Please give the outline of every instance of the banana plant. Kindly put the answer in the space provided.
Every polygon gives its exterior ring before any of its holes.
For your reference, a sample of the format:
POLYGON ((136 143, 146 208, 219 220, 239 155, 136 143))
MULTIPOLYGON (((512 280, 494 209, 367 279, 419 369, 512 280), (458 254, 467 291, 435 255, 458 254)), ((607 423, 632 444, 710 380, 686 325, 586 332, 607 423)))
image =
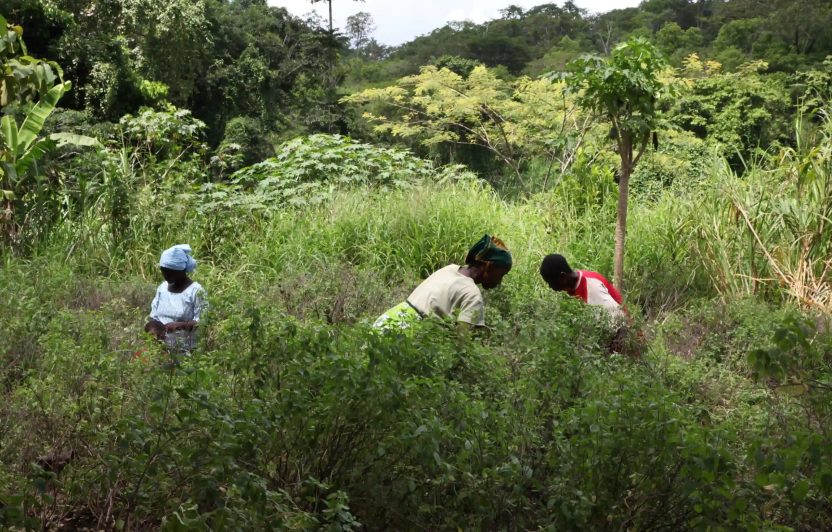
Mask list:
POLYGON ((48 90, 26 115, 19 127, 13 115, 8 114, 0 118, 0 175, 3 179, 0 183, 0 195, 5 202, 5 209, 1 218, 6 227, 4 232, 8 235, 14 230, 14 201, 20 199, 25 192, 27 181, 34 167, 35 175, 37 162, 48 152, 58 147, 70 145, 101 147, 99 141, 90 137, 68 133, 56 133, 45 136, 40 136, 45 120, 54 110, 60 98, 72 85, 67 81, 58 84, 48 90))

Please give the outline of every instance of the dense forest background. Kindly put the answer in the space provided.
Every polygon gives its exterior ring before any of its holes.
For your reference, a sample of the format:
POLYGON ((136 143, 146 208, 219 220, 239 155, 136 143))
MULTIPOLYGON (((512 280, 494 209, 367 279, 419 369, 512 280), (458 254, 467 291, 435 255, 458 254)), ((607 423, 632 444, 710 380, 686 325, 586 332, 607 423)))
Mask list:
POLYGON ((372 16, 359 12, 340 30, 321 18, 301 19, 261 0, 5 0, 0 8, 0 333, 0 527, 129 530, 297 529, 826 530, 832 513, 832 36, 832 4, 827 0, 646 0, 637 7, 591 15, 568 2, 523 9, 509 5, 492 21, 452 23, 395 48, 376 42, 372 16), (466 249, 486 232, 504 239, 516 260, 502 287, 485 293, 488 329, 464 335, 440 320, 427 320, 413 334, 377 334, 368 325, 438 268, 464 260, 466 249), (159 277, 159 252, 184 241, 192 245, 210 305, 194 355, 174 359, 141 330, 159 277), (549 290, 537 274, 541 258, 551 252, 564 253, 573 266, 611 275, 623 260, 619 285, 634 322, 625 349, 609 350, 610 327, 581 302, 549 290))
POLYGON ((799 80, 798 72, 822 68, 824 59, 832 52, 832 37, 826 29, 832 21, 832 6, 822 0, 778 1, 735 0, 727 1, 649 0, 636 7, 592 16, 570 2, 542 4, 527 11, 513 5, 504 9, 501 18, 481 24, 455 22, 396 48, 381 45, 372 38, 373 18, 364 12, 351 17, 347 28, 329 33, 326 20, 300 20, 281 9, 256 0, 227 2, 210 0, 159 2, 148 0, 100 2, 10 0, 3 5, 7 19, 25 28, 25 39, 31 55, 56 60, 76 86, 60 106, 83 113, 74 120, 116 122, 124 115, 164 101, 188 110, 207 125, 207 138, 213 147, 238 140, 236 134, 276 141, 306 132, 353 133, 362 130, 349 111, 338 103, 339 97, 365 87, 389 84, 428 65, 446 66, 457 73, 467 73, 478 63, 494 69, 502 80, 563 69, 567 62, 584 53, 609 53, 613 46, 631 36, 643 36, 654 42, 676 68, 695 52, 702 61, 718 61, 726 74, 755 59, 767 62, 759 73, 786 90, 789 79, 799 80))

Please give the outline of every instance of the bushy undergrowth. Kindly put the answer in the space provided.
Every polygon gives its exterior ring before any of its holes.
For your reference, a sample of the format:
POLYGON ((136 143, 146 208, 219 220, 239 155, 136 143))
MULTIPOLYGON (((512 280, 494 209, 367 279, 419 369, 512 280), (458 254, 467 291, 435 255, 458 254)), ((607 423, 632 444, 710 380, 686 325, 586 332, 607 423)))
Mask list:
POLYGON ((494 294, 488 317, 494 329, 480 338, 464 338, 440 324, 430 324, 412 337, 383 337, 369 332, 365 325, 325 324, 316 319, 300 321, 273 304, 267 294, 240 296, 234 289, 215 286, 200 353, 176 366, 139 334, 143 305, 138 284, 103 282, 98 286, 72 281, 72 271, 57 267, 47 275, 3 270, 19 297, 2 322, 14 315, 31 325, 27 331, 4 325, 4 335, 33 337, 29 359, 5 363, 0 458, 4 465, 2 518, 5 525, 62 524, 72 526, 190 529, 282 527, 352 529, 362 524, 371 529, 449 528, 661 528, 761 526, 778 522, 816 526, 828 505, 829 455, 823 431, 795 437, 805 418, 791 398, 781 399, 749 379, 743 355, 749 347, 768 345, 766 320, 782 319, 762 305, 749 303, 725 322, 709 309, 679 316, 680 326, 667 326, 643 361, 601 354, 605 332, 586 308, 571 300, 538 295, 513 303, 506 293, 494 294), (684 336, 698 322, 709 337, 684 336), (35 288, 46 276, 54 279, 51 289, 35 288), (693 358, 684 368, 679 352, 693 358))
MULTIPOLYGON (((722 192, 734 185, 763 190, 774 174, 737 176, 711 161, 699 187, 646 188, 631 207, 624 299, 646 336, 640 359, 607 354, 609 333, 586 306, 544 287, 537 273, 540 257, 558 250, 579 268, 611 271, 615 191, 610 175, 585 160, 582 174, 565 176, 554 190, 523 200, 507 200, 476 179, 443 179, 430 170, 404 188, 367 182, 373 175, 328 188, 324 198, 291 208, 214 203, 182 186, 196 170, 131 158, 124 152, 121 180, 91 206, 67 212, 21 255, 3 253, 0 285, 7 302, 0 307, 0 522, 5 527, 168 529, 699 529, 823 529, 832 507, 832 456, 829 325, 800 313, 789 288, 763 279, 771 264, 746 260, 754 244, 727 206, 736 205, 722 192), (433 270, 463 258, 468 245, 486 232, 500 236, 514 253, 515 265, 501 288, 486 293, 488 331, 462 337, 443 323, 428 323, 411 337, 379 336, 367 325, 433 270), (208 289, 210 308, 196 355, 173 364, 141 330, 157 277, 158 251, 179 241, 191 243, 200 262, 195 278, 208 289), (753 274, 760 289, 747 291, 743 276, 753 274), (131 159, 144 170, 131 175, 131 159)), ((805 220, 782 231, 765 209, 754 212, 778 258, 788 257, 782 242, 802 227, 811 228, 823 250, 823 231, 795 208, 776 220, 805 220)), ((825 151, 793 155, 812 164, 784 166, 816 187, 827 182, 825 151)), ((812 188, 807 213, 826 208, 824 195, 812 188)), ((311 183, 324 183, 313 160, 305 167, 311 183)), ((409 176, 408 166, 389 159, 391 172, 409 176)))
POLYGON ((630 260, 631 309, 660 313, 664 323, 647 327, 650 342, 639 361, 605 353, 607 333, 591 312, 577 302, 544 290, 536 272, 538 258, 547 251, 562 250, 578 265, 603 269, 610 261, 608 212, 603 208, 578 216, 558 215, 556 194, 510 204, 482 185, 459 183, 383 192, 360 188, 308 209, 234 216, 193 216, 187 202, 176 210, 150 203, 131 230, 153 234, 129 247, 110 246, 111 233, 66 223, 30 260, 6 257, 0 287, 10 302, 1 309, 3 402, 0 412, 0 521, 6 526, 197 529, 239 528, 420 529, 642 529, 791 527, 821 529, 830 509, 829 366, 828 340, 807 329, 805 347, 813 352, 812 365, 776 373, 785 382, 808 386, 801 395, 782 394, 746 356, 755 348, 771 353, 771 332, 793 314, 756 301, 723 307, 697 280, 696 270, 678 278, 690 262, 690 248, 673 245, 684 204, 662 200, 634 213, 630 260), (368 331, 368 320, 403 297, 428 271, 462 258, 469 240, 488 230, 506 239, 517 261, 502 288, 488 294, 487 320, 493 329, 468 339, 439 324, 430 324, 412 337, 382 337, 368 331), (211 310, 197 354, 174 366, 140 331, 154 284, 157 249, 175 241, 190 241, 202 261, 196 277, 209 291, 211 310))
MULTIPOLYGON (((230 185, 211 183, 201 189, 204 200, 199 204, 202 211, 220 208, 246 208, 250 210, 270 210, 319 204, 332 198, 333 192, 362 186, 385 190, 411 187, 425 181, 436 179, 437 170, 431 162, 414 156, 408 150, 369 145, 338 135, 317 134, 288 141, 278 147, 276 156, 239 170, 230 176, 230 185)), ((473 175, 457 165, 443 168, 440 180, 474 179, 473 175)))

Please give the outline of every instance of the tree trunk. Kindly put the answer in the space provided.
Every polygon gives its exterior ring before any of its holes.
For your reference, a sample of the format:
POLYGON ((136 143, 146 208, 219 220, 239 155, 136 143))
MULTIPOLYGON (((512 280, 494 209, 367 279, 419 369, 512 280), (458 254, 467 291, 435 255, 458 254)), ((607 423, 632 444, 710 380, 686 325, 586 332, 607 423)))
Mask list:
POLYGON ((332 0, 329 0, 328 4, 329 6, 329 32, 331 36, 333 33, 333 26, 332 5, 332 0))
POLYGON ((624 257, 628 202, 628 192, 632 158, 632 139, 630 135, 626 134, 622 134, 621 144, 619 145, 621 162, 619 185, 619 195, 617 207, 617 220, 615 232, 614 271, 614 276, 613 283, 619 291, 623 291, 624 257))

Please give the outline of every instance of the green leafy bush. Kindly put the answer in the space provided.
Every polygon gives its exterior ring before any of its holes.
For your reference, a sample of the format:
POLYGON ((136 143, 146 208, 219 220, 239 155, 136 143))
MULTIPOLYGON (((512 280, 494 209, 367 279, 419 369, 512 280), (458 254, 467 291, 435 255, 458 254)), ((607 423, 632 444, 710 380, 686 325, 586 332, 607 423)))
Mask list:
MULTIPOLYGON (((805 448, 808 461, 823 441, 809 438, 784 446, 776 443, 789 434, 771 423, 736 431, 732 418, 702 417, 725 396, 702 393, 702 387, 722 384, 726 376, 684 373, 692 386, 681 386, 656 355, 639 362, 601 354, 605 331, 589 309, 575 300, 539 295, 516 300, 500 292, 489 297, 490 333, 475 339, 462 339, 440 322, 427 323, 412 336, 379 336, 363 325, 327 325, 313 316, 301 321, 286 315, 264 291, 241 294, 238 285, 216 277, 210 282, 212 307, 198 354, 175 365, 138 331, 152 285, 111 284, 96 295, 90 286, 64 282, 72 268, 60 269, 47 294, 32 289, 40 282, 6 266, 7 277, 14 276, 16 308, 0 311, 4 328, 12 315, 39 317, 30 333, 39 351, 22 374, 3 369, 7 387, 0 411, 0 490, 3 526, 41 525, 188 528, 435 528, 593 528, 624 525, 690 528, 731 525, 738 528, 814 522, 824 513, 823 469, 787 469, 786 498, 776 498, 768 484, 777 482, 778 459, 805 448), (747 441, 753 442, 759 459, 746 460, 747 441), (776 499, 777 515, 765 505, 776 499)), ((774 395, 770 408, 796 421, 774 395)), ((317 287, 321 295, 339 291, 336 283, 317 287)), ((759 324, 766 316, 761 309, 744 319, 759 324)))
MULTIPOLYGON (((658 164, 646 167, 644 196, 632 209, 626 303, 647 337, 640 360, 608 352, 609 326, 581 301, 547 290, 536 272, 542 255, 564 252, 575 267, 609 272, 616 191, 609 157, 584 155, 554 189, 527 199, 507 199, 460 169, 441 170, 406 153, 329 136, 301 138, 283 146, 277 158, 242 170, 231 185, 212 184, 195 193, 189 185, 207 181, 198 125, 188 115, 165 114, 130 120, 127 140, 65 166, 82 178, 64 196, 71 205, 26 257, 4 254, 0 266, 0 339, 0 441, 0 526, 8 528, 239 529, 733 529, 822 528, 830 511, 829 401, 830 335, 825 322, 782 307, 783 288, 772 287, 741 300, 712 279, 752 274, 742 259, 725 271, 703 260, 703 228, 726 213, 710 208, 725 200, 724 179, 738 186, 737 176, 713 172, 722 159, 698 160, 702 143, 681 136, 658 153, 691 175, 705 174, 698 186, 682 182, 650 188, 670 175, 658 164), (485 231, 504 238, 516 259, 503 287, 485 293, 488 329, 463 337, 442 321, 426 321, 412 336, 378 335, 368 324, 436 268, 463 260, 468 245, 485 231), (212 310, 201 325, 199 350, 190 357, 174 361, 140 331, 156 284, 159 249, 187 240, 201 263, 194 277, 207 288, 212 310)), ((826 151, 812 148, 784 160, 802 183, 802 198, 822 206, 826 151)), ((748 234, 719 233, 731 250, 749 250, 748 234)), ((765 188, 780 174, 764 179, 751 172, 742 183, 765 188)), ((817 230, 817 217, 793 217, 783 216, 817 230)))
POLYGON ((684 96, 677 99, 671 111, 670 119, 674 123, 701 138, 720 145, 724 153, 736 168, 740 168, 743 160, 752 160, 759 150, 776 149, 789 142, 789 134, 792 130, 790 119, 790 105, 786 79, 782 75, 761 73, 767 66, 765 62, 757 61, 745 65, 736 72, 715 74, 694 80, 684 96))
POLYGON ((689 133, 669 131, 657 135, 657 147, 646 153, 635 170, 630 184, 632 195, 641 201, 654 201, 666 192, 676 195, 687 195, 701 189, 702 184, 708 177, 709 166, 713 157, 712 148, 689 133))
POLYGON ((242 158, 235 170, 242 166, 248 166, 259 162, 274 154, 274 150, 271 144, 268 132, 263 126, 259 119, 248 117, 235 117, 226 124, 224 136, 219 149, 227 148, 232 145, 236 145, 242 158))
MULTIPOLYGON (((318 134, 307 137, 299 137, 277 147, 277 156, 237 171, 230 176, 231 187, 212 185, 202 189, 208 200, 204 208, 220 206, 240 206, 252 209, 295 207, 320 203, 332 197, 334 191, 359 187, 370 187, 384 190, 412 186, 430 178, 436 178, 437 171, 429 161, 415 157, 405 150, 364 144, 339 135, 318 134)), ((439 174, 439 179, 464 177, 464 173, 457 167, 450 167, 439 174)))

